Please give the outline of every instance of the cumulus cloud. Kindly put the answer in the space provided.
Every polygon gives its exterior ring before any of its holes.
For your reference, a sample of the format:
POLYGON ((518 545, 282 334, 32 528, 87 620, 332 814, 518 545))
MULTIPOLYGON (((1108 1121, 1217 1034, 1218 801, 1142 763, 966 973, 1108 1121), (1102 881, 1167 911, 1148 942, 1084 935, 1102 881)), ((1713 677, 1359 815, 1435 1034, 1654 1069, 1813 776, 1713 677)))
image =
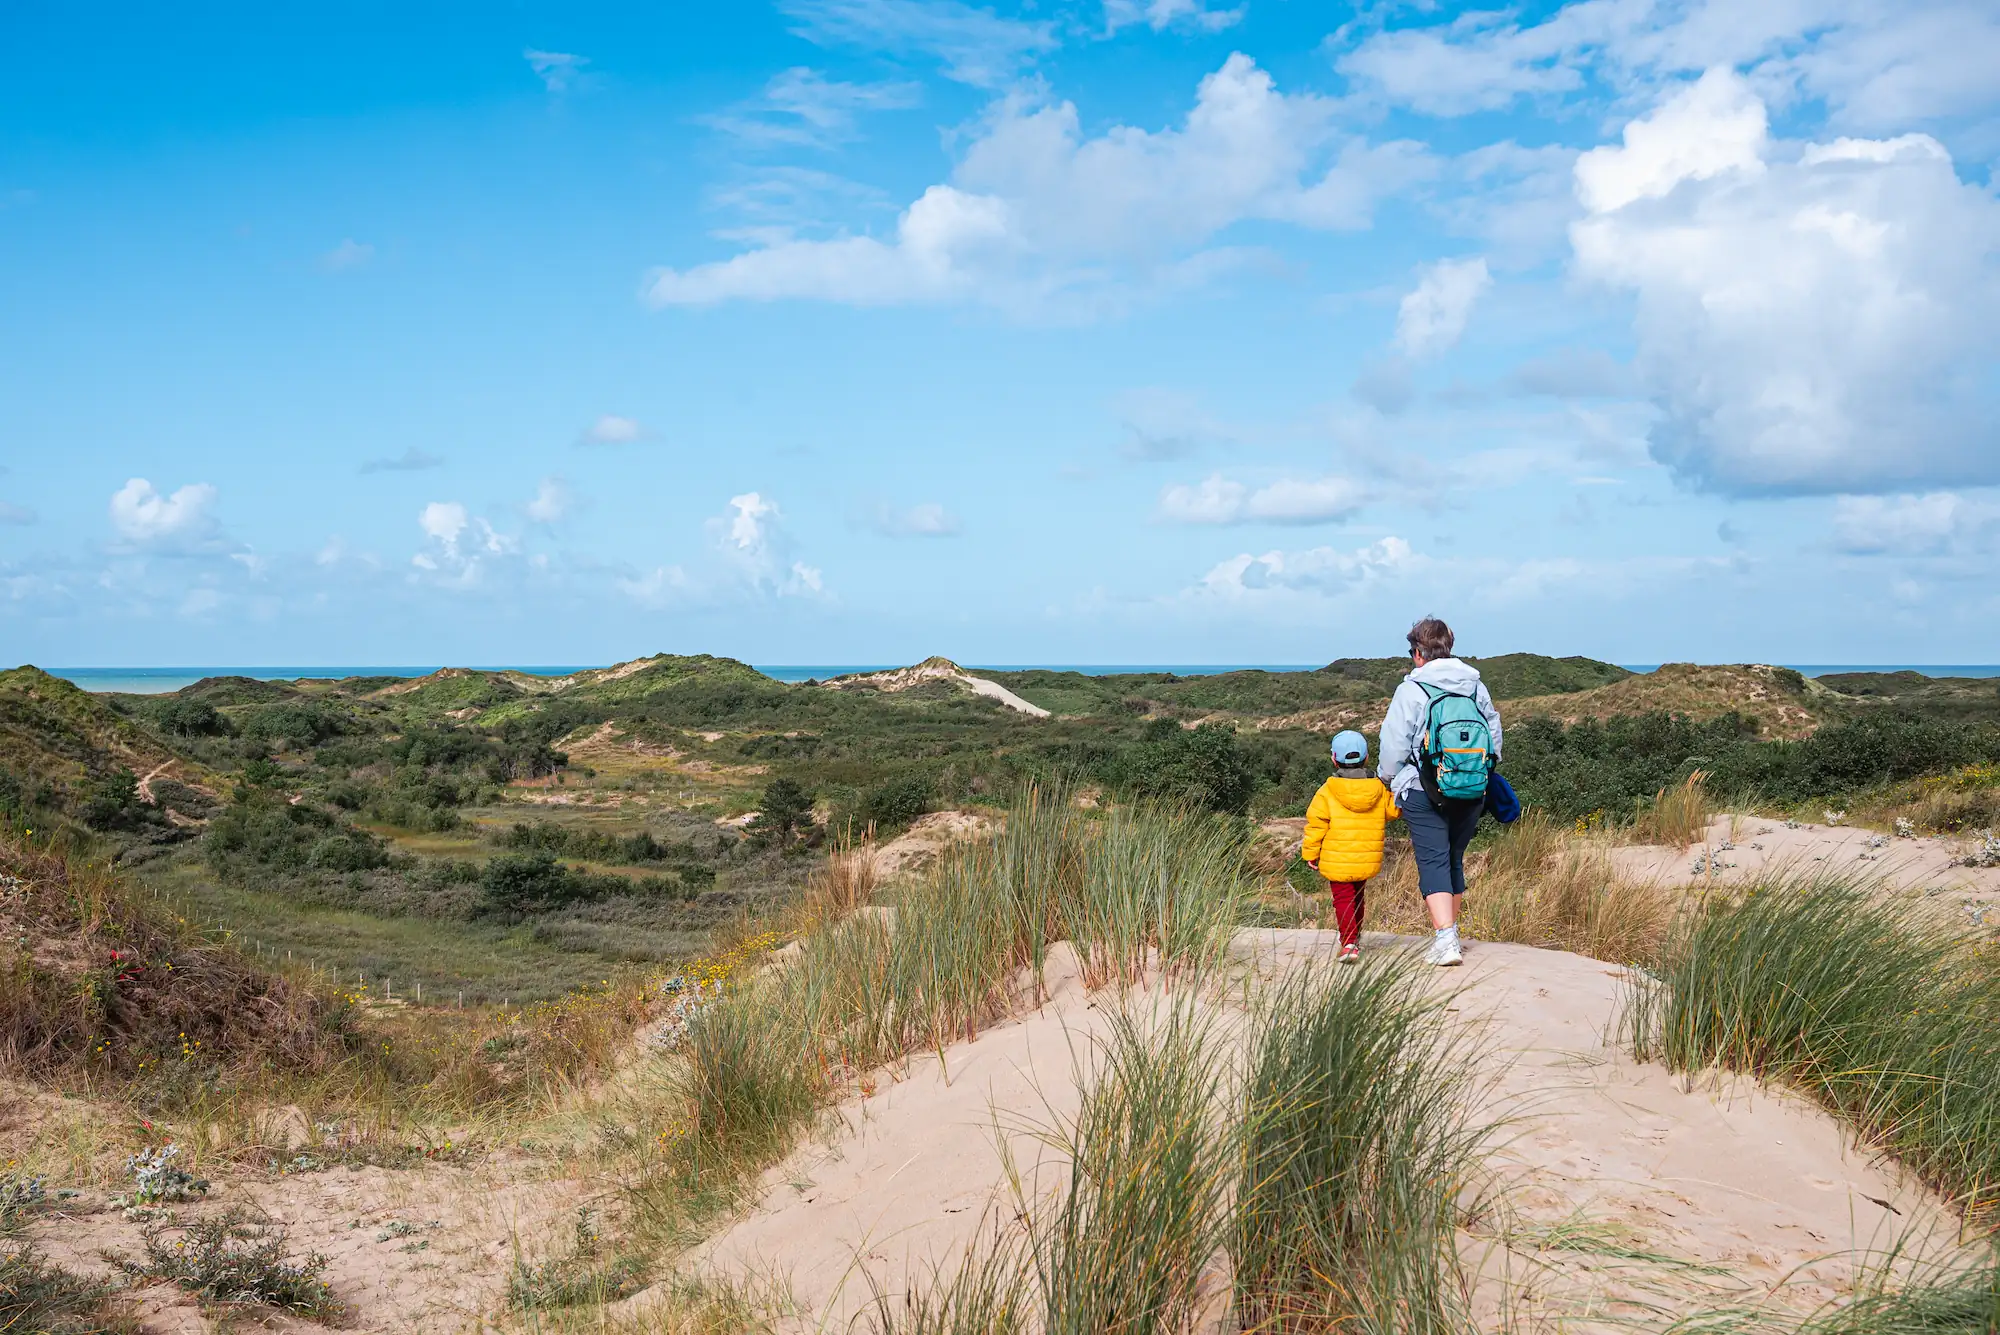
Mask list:
POLYGON ((1292 553, 1276 550, 1261 555, 1241 554, 1216 564, 1193 590, 1200 595, 1234 601, 1252 600, 1262 595, 1305 592, 1324 596, 1357 591, 1384 579, 1402 576, 1424 564, 1405 539, 1391 536, 1350 552, 1324 546, 1292 553))
POLYGON ((1993 261, 2000 252, 2000 201, 1959 179, 1943 146, 1926 135, 1791 145, 1771 140, 1763 103, 1742 76, 1716 68, 1626 128, 1620 144, 1596 148, 1577 159, 1575 185, 1585 213, 1570 230, 1579 275, 1635 294, 1639 369, 1661 414, 1649 442, 1655 458, 1695 485, 1733 493, 1876 492, 1991 480, 2000 470, 1988 423, 2000 290, 1993 261))
POLYGON ((962 523, 940 503, 932 502, 921 503, 905 508, 899 508, 887 502, 878 502, 869 513, 870 527, 886 537, 949 537, 959 535, 962 523))
POLYGON ((1581 0, 1559 7, 1538 23, 1521 24, 1518 8, 1492 7, 1394 29, 1353 23, 1335 41, 1354 44, 1335 60, 1360 97, 1444 118, 1504 109, 1524 99, 1547 100, 1607 86, 1617 95, 1633 98, 1683 76, 1721 65, 1749 70, 1760 86, 1788 100, 1823 101, 1837 123, 1871 129, 1991 110, 1997 97, 1990 71, 2000 64, 2000 14, 1978 0, 1907 0, 1890 6, 1862 0, 1789 0, 1785 3, 1743 4, 1735 0, 1581 0))
POLYGON ((1252 523, 1308 525, 1340 521, 1353 515, 1367 499, 1361 485, 1342 476, 1303 480, 1286 479, 1255 489, 1215 473, 1197 485, 1170 485, 1161 491, 1157 517, 1166 522, 1197 525, 1230 525, 1252 523))
POLYGON ((646 438, 647 432, 640 422, 633 418, 608 414, 601 416, 580 434, 578 443, 585 445, 613 445, 634 443, 646 438))
POLYGON ((823 572, 797 558, 778 503, 758 492, 749 492, 731 498, 725 514, 709 522, 715 545, 737 576, 756 590, 782 596, 814 596, 823 592, 823 572))
POLYGON ((1052 23, 1012 19, 953 0, 781 0, 779 8, 796 22, 795 33, 819 44, 853 46, 898 57, 923 57, 937 60, 948 78, 975 86, 996 87, 1005 84, 1038 56, 1059 46, 1052 23))
POLYGON ((568 483, 563 478, 551 476, 540 480, 535 496, 524 507, 528 518, 535 523, 547 525, 556 523, 567 516, 575 506, 575 496, 568 483))
POLYGON ((1248 10, 1243 6, 1225 9, 1211 8, 1206 0, 1105 0, 1105 23, 1107 32, 1113 34, 1125 27, 1144 24, 1156 32, 1179 26, 1206 32, 1218 32, 1240 23, 1248 10))
POLYGON ((442 457, 430 454, 418 447, 410 446, 400 456, 375 458, 363 462, 358 470, 363 474, 394 472, 424 471, 441 467, 446 462, 442 457))
POLYGON ((2000 505, 1949 492, 1887 496, 1844 496, 1836 499, 1833 541, 1836 549, 1849 554, 1912 556, 1969 554, 1989 549, 1996 534, 2000 534, 2000 505))
POLYGON ((590 63, 588 58, 576 54, 541 50, 529 48, 522 53, 536 77, 540 79, 549 93, 558 95, 567 92, 578 80, 584 67, 590 63))
POLYGON ((793 67, 771 78, 759 97, 720 114, 705 118, 707 124, 753 146, 823 146, 853 138, 860 113, 911 108, 921 103, 921 88, 910 82, 855 83, 829 79, 809 67, 793 67))
POLYGON ((1377 200, 1434 170, 1422 148, 1404 141, 1377 145, 1336 131, 1334 103, 1311 94, 1284 95, 1251 59, 1238 53, 1201 81, 1194 106, 1181 126, 1154 131, 1120 126, 1086 138, 1075 105, 1012 95, 996 105, 948 182, 931 186, 902 213, 891 237, 781 238, 721 261, 649 274, 644 295, 655 306, 798 298, 865 304, 972 301, 1025 310, 1135 282, 1167 286, 1201 281, 1236 258, 1211 242, 1235 223, 1257 220, 1336 230, 1367 227, 1377 200))
POLYGON ((184 485, 169 495, 161 495, 148 479, 132 478, 111 497, 109 511, 113 526, 124 539, 143 544, 161 544, 205 537, 215 530, 215 521, 211 512, 218 490, 207 482, 184 485))
POLYGON ((319 266, 331 274, 363 267, 371 261, 376 253, 373 245, 356 241, 351 238, 345 238, 337 245, 319 257, 319 266))
POLYGON ((412 556, 411 564, 421 577, 446 587, 466 588, 482 583, 497 559, 514 556, 518 551, 518 542, 498 532, 487 519, 472 515, 464 504, 454 501, 436 501, 428 503, 418 514, 418 525, 428 540, 426 547, 412 556))
POLYGON ((1434 357, 1454 347, 1463 334, 1475 304, 1492 284, 1485 258, 1468 260, 1441 260, 1423 267, 1417 287, 1400 301, 1394 344, 1403 352, 1414 358, 1434 357))

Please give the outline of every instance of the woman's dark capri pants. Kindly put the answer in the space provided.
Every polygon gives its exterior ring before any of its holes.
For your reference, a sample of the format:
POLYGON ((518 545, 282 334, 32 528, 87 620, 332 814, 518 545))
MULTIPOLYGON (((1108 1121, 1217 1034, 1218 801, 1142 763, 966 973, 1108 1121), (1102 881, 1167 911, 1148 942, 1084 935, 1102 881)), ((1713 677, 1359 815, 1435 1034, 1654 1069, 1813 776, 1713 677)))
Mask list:
POLYGON ((1399 804, 1409 835, 1419 874, 1420 892, 1425 896, 1447 893, 1462 895, 1465 891, 1464 854, 1475 833, 1484 806, 1479 802, 1446 802, 1442 812, 1421 787, 1415 787, 1399 804))

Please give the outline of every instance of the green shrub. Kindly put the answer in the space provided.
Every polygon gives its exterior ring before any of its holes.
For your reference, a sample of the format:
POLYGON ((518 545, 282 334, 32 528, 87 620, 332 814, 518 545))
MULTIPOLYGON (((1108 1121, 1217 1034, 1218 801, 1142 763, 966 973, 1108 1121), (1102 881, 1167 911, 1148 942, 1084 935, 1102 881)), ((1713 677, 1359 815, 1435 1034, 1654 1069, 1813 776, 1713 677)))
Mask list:
POLYGON ((113 1316, 108 1306, 109 1288, 44 1260, 31 1248, 10 1249, 0 1245, 0 1331, 30 1335, 111 1335, 132 1330, 133 1322, 113 1316))
POLYGON ((172 735, 186 738, 227 735, 229 731, 228 722, 210 702, 168 697, 153 709, 152 715, 157 727, 172 735))
POLYGON ((1250 758, 1231 727, 1207 723, 1187 731, 1171 720, 1161 720, 1149 730, 1147 740, 1113 762, 1109 769, 1115 783, 1133 798, 1161 800, 1202 810, 1242 815, 1247 812, 1258 782, 1250 758))
POLYGON ((929 776, 921 774, 906 774, 881 781, 864 791, 857 815, 863 823, 873 825, 880 835, 902 830, 932 809, 936 799, 935 785, 929 776))
POLYGON ((150 1225, 144 1231, 145 1261, 123 1263, 134 1276, 167 1280, 204 1299, 217 1302, 256 1302, 321 1320, 339 1315, 344 1309, 321 1277, 329 1259, 316 1253, 297 1260, 288 1255, 283 1229, 258 1229, 247 1224, 239 1212, 233 1211, 191 1222, 170 1242, 166 1226, 150 1225))
POLYGON ((78 811, 79 818, 93 829, 104 831, 129 830, 144 824, 150 809, 139 797, 136 776, 128 769, 121 768, 92 784, 86 793, 78 811))

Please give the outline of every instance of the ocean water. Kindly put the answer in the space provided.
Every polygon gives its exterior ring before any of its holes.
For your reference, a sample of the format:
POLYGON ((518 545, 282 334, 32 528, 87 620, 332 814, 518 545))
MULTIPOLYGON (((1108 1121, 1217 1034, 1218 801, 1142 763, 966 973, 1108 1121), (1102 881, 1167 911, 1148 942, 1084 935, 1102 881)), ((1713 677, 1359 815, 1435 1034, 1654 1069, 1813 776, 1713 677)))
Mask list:
MULTIPOLYGON (((53 668, 48 671, 88 691, 151 694, 175 691, 205 677, 231 675, 265 680, 332 679, 361 676, 420 677, 443 665, 320 665, 316 666, 108 667, 53 668)), ((1185 677, 1248 670, 1285 672, 1313 670, 1320 664, 967 664, 973 670, 1002 671, 1044 670, 1099 675, 1138 673, 1171 673, 1185 677)), ((1848 672, 1914 671, 1933 677, 2000 677, 2000 665, 1816 665, 1788 664, 1809 677, 1848 672)), ((758 671, 779 681, 821 680, 850 673, 878 671, 904 664, 826 664, 818 665, 755 665, 758 671)), ((562 676, 594 665, 476 665, 491 670, 514 670, 541 676, 562 676)), ((1629 671, 1651 672, 1658 664, 1625 664, 1629 671)))

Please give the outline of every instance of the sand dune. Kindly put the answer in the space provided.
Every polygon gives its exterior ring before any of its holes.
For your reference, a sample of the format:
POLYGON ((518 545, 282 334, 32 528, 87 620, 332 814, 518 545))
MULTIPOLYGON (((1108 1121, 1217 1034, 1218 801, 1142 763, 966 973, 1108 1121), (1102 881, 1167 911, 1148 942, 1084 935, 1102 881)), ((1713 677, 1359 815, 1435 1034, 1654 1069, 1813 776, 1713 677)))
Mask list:
MULTIPOLYGON (((1487 1166, 1506 1206, 1461 1239, 1468 1261, 1481 1273, 1482 1326, 1497 1323, 1505 1272, 1514 1304, 1610 1314, 1647 1302, 1682 1309, 1709 1302, 1777 1300, 1803 1309, 1835 1296, 1854 1272, 1850 1252, 1884 1248, 1909 1229, 1949 1233, 1947 1215, 1920 1185, 1847 1145, 1838 1124, 1804 1100, 1741 1081, 1688 1082, 1619 1055, 1613 1034, 1625 971, 1581 956, 1501 944, 1475 944, 1457 974, 1440 973, 1488 1091, 1481 1113, 1498 1121, 1487 1166), (1658 1262, 1613 1264, 1559 1239, 1585 1236, 1660 1255, 1658 1262)), ((1062 1163, 1035 1132, 1071 1115, 1114 1005, 1157 1006, 1159 993, 1086 995, 1076 981, 1073 958, 1060 948, 1046 1005, 937 1055, 922 1056, 837 1112, 832 1131, 767 1174, 758 1203, 701 1250, 696 1268, 790 1294, 796 1328, 841 1328, 873 1300, 956 1260, 984 1228, 1012 1220, 1015 1198, 1002 1145, 1030 1188, 1059 1180, 1062 1163)), ((1232 945, 1239 967, 1267 975, 1328 958, 1338 941, 1330 932, 1241 931, 1232 945)), ((1409 941, 1374 935, 1371 950, 1408 948, 1409 941)))

